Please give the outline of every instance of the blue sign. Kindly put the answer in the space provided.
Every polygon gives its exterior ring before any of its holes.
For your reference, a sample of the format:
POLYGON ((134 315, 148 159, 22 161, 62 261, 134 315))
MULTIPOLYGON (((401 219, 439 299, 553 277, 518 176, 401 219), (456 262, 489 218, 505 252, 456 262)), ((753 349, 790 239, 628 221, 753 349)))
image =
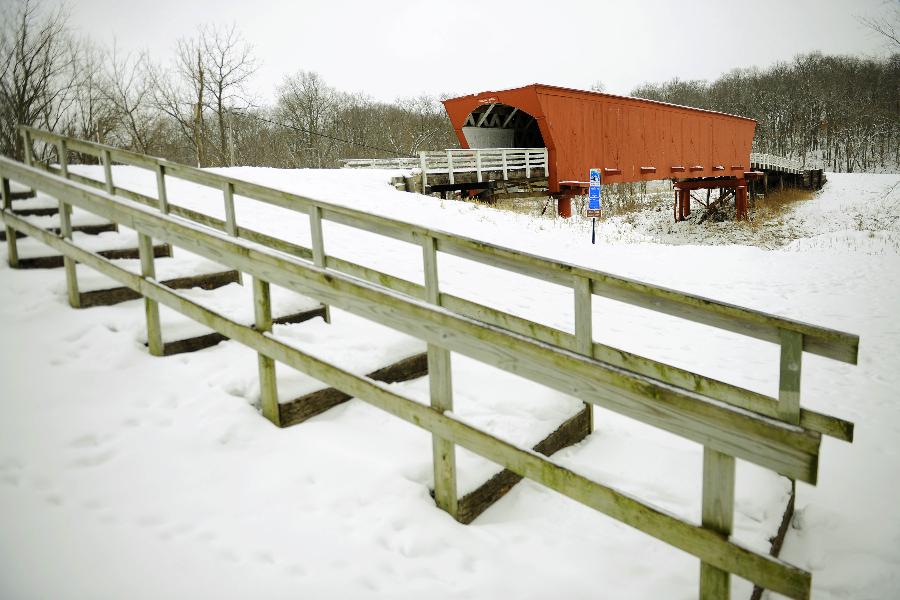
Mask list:
MULTIPOLYGON (((589 200, 588 211, 601 211, 601 176, 600 169, 590 169, 589 194, 589 200)), ((598 215, 593 215, 589 213, 588 216, 600 216, 598 215)))

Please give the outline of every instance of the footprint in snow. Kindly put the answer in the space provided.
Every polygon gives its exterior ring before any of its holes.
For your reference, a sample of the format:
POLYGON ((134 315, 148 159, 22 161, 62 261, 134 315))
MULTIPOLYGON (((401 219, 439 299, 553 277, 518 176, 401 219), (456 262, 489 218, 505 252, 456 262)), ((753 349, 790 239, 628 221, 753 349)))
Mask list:
POLYGON ((8 485, 14 486, 18 486, 21 481, 22 471, 24 468, 24 464, 16 458, 6 458, 0 462, 0 481, 8 485))

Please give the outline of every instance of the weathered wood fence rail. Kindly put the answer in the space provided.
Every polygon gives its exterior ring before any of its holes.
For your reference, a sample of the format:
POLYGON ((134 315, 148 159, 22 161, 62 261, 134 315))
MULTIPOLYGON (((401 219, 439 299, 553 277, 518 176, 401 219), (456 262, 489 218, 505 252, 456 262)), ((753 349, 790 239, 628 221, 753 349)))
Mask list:
POLYGON ((70 303, 77 293, 74 262, 84 263, 144 295, 150 353, 158 354, 161 339, 157 303, 170 307, 259 352, 262 414, 278 423, 274 361, 285 364, 432 432, 434 445, 435 500, 440 507, 455 515, 455 448, 457 444, 701 559, 700 595, 704 598, 728 598, 731 573, 794 599, 810 597, 811 574, 729 540, 733 515, 735 457, 747 460, 799 481, 816 484, 821 434, 851 442, 853 423, 800 407, 801 362, 804 351, 855 365, 858 349, 857 336, 644 283, 288 193, 166 161, 24 127, 26 151, 35 139, 58 148, 59 166, 36 164, 28 154, 25 165, 0 157, 5 222, 10 263, 16 260, 16 230, 43 241, 65 255, 70 303), (532 451, 509 444, 454 418, 449 353, 457 352, 704 445, 702 523, 692 523, 569 470, 532 451), (595 294, 781 345, 779 397, 774 398, 593 342, 590 299, 595 294), (275 284, 427 341, 432 406, 421 405, 368 378, 354 375, 272 338, 268 285, 275 284), (437 265, 438 251, 573 288, 575 333, 551 328, 441 291, 437 265), (253 276, 256 327, 239 324, 191 301, 154 280, 152 240, 165 241, 253 276), (423 253, 424 286, 326 254, 322 220, 328 220, 419 245, 423 253), (72 243, 66 216, 72 205, 139 231, 142 275, 134 274, 72 243), (309 215, 311 249, 237 225, 233 203, 235 194, 309 215), (10 179, 59 199, 63 222, 59 235, 43 230, 11 212, 10 179), (172 204, 165 193, 167 175, 222 190, 225 221, 172 204), (110 166, 113 161, 152 170, 157 176, 157 198, 115 187, 110 166), (70 150, 98 156, 104 165, 104 182, 70 173, 66 162, 70 150))

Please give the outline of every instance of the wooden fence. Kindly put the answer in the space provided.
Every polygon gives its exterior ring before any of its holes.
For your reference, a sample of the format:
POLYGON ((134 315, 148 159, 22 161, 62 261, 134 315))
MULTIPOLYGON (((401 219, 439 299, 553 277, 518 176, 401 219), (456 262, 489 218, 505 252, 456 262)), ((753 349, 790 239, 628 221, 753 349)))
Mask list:
POLYGON ((279 415, 275 387, 275 360, 432 432, 436 504, 456 516, 455 444, 463 447, 697 557, 701 562, 700 597, 714 599, 729 598, 730 573, 792 598, 809 598, 812 578, 808 572, 730 541, 734 508, 735 457, 747 460, 796 480, 816 484, 821 434, 852 442, 853 423, 800 407, 801 362, 804 351, 855 365, 858 356, 857 336, 557 261, 292 194, 159 159, 23 127, 27 151, 35 140, 57 147, 59 166, 36 164, 28 152, 25 165, 0 157, 0 174, 10 262, 16 261, 16 230, 43 241, 64 255, 70 303, 77 307, 76 261, 92 267, 145 296, 149 352, 160 354, 159 302, 258 352, 262 414, 277 424, 279 415), (567 469, 534 452, 496 438, 445 413, 453 407, 449 353, 456 352, 704 445, 702 521, 695 524, 567 469), (779 397, 773 398, 592 341, 591 302, 594 294, 781 345, 779 397), (426 341, 432 406, 424 406, 373 380, 346 371, 272 338, 269 284, 276 284, 426 341), (551 328, 441 291, 437 263, 438 251, 572 288, 575 313, 574 333, 551 328), (256 326, 244 326, 191 301, 154 280, 153 240, 161 240, 252 275, 256 326), (419 245, 423 253, 424 286, 326 254, 323 219, 419 245), (73 205, 139 232, 142 274, 134 274, 72 243, 68 212, 73 205), (310 249, 239 225, 234 212, 234 194, 309 215, 312 244, 310 249), (55 197, 60 201, 61 234, 45 231, 11 212, 10 179, 55 197), (166 191, 167 175, 221 190, 226 216, 224 221, 169 203, 166 191), (155 171, 158 197, 147 196, 115 186, 110 165, 113 161, 155 171), (104 166, 104 182, 69 173, 67 158, 71 150, 99 157, 104 166))

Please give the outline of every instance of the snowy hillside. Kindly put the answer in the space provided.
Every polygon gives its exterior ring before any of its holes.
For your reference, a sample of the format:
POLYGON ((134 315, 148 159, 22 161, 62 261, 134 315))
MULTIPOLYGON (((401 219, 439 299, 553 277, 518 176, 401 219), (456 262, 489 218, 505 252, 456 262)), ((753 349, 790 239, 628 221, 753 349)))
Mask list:
MULTIPOLYGON (((4 335, 0 381, 0 598, 524 598, 696 598, 698 560, 525 480, 472 524, 463 527, 435 507, 429 493, 432 442, 427 434, 355 399, 297 426, 278 431, 256 413, 257 363, 253 352, 229 341, 203 351, 158 359, 146 354, 142 302, 79 310, 67 308, 63 270, 17 271, 7 267, 5 243, 0 251, 0 330, 4 335)), ((900 175, 829 174, 826 189, 776 222, 753 228, 738 224, 669 224, 671 205, 635 220, 613 219, 599 224, 599 244, 591 246, 587 222, 541 219, 395 191, 388 183, 390 172, 234 168, 222 171, 239 178, 860 335, 859 365, 850 366, 807 354, 804 359, 802 404, 857 423, 853 445, 823 438, 818 486, 798 485, 797 514, 781 557, 813 573, 814 599, 880 599, 900 596, 900 401, 900 175)), ((583 442, 553 456, 558 462, 672 512, 699 521, 702 447, 596 408, 596 431, 583 442)), ((593 301, 595 340, 767 394, 777 395, 778 352, 776 346, 597 298, 593 301)), ((520 444, 534 443, 580 407, 578 401, 454 355, 454 386, 459 417, 520 444)), ((439 267, 445 291, 570 331, 574 312, 570 291, 442 254, 439 267)), ((320 322, 275 327, 275 334, 360 372, 422 348, 414 341, 336 310, 331 329, 320 322)), ((790 484, 785 479, 738 460, 735 539, 763 552, 777 527, 790 484)), ((325 222, 325 244, 329 253, 421 283, 421 249, 325 222)), ((235 197, 239 224, 309 245, 306 217, 235 197)), ((169 201, 222 218, 221 193, 174 180, 169 187, 169 201)), ((246 288, 233 284, 212 292, 191 291, 192 297, 238 315, 253 312, 246 288)), ((462 492, 500 468, 458 450, 462 492)), ((114 167, 115 184, 154 195, 154 175, 126 167, 114 167)), ((283 401, 316 387, 317 383, 279 366, 279 389, 283 401)), ((404 393, 427 402, 427 380, 396 384, 404 393)), ((192 326, 163 311, 165 333, 192 326)), ((749 598, 751 585, 735 579, 733 598, 749 598)), ((174 268, 200 259, 176 248, 174 268)), ((104 278, 83 271, 85 284, 101 288, 104 278)), ((283 310, 296 309, 297 297, 275 300, 283 310)), ((119 244, 125 232, 98 236, 119 244)), ((51 225, 55 217, 33 217, 33 222, 51 225)), ((97 167, 77 169, 99 179, 97 167)))

